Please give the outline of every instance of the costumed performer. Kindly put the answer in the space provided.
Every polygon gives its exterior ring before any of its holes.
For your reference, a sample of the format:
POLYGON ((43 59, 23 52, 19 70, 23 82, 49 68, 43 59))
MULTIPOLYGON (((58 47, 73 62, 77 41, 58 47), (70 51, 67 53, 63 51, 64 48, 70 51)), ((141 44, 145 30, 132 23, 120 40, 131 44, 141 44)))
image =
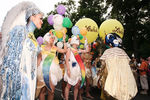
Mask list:
MULTIPOLYGON (((108 73, 106 77, 105 84, 102 85, 104 85, 102 90, 103 97, 102 95, 100 96, 104 98, 100 98, 106 100, 116 99, 119 100, 130 100, 135 96, 137 92, 137 88, 135 80, 129 64, 130 59, 124 50, 120 48, 121 46, 122 41, 120 37, 115 33, 111 33, 106 35, 105 40, 106 45, 110 47, 109 49, 105 50, 103 54, 100 58, 100 59, 104 61, 106 66, 105 66, 107 70, 108 73), (104 94, 106 93, 107 95, 104 94)), ((103 62, 102 64, 104 64, 103 62)))
POLYGON ((88 51, 88 47, 86 50, 78 50, 79 42, 78 38, 75 36, 74 35, 71 39, 70 45, 71 43, 71 45, 72 46, 67 49, 66 58, 66 67, 67 67, 65 71, 64 78, 64 79, 67 83, 65 90, 65 99, 68 100, 69 95, 69 91, 72 85, 73 87, 74 85, 74 100, 77 100, 78 91, 80 86, 80 81, 81 83, 81 88, 84 84, 85 78, 85 68, 81 58, 79 54, 79 53, 83 52, 87 52, 88 51))
POLYGON ((0 58, 2 84, 3 84, 1 96, 1 100, 10 100, 8 99, 15 100, 34 100, 36 84, 36 80, 37 62, 37 56, 38 52, 40 49, 36 40, 33 33, 36 28, 40 29, 42 24, 43 24, 42 17, 43 19, 43 14, 35 4, 31 2, 21 2, 10 10, 7 14, 3 23, 2 28, 2 36, 3 34, 2 43, 2 48, 0 52, 1 60, 0 58))
POLYGON ((45 46, 42 46, 42 50, 38 57, 38 66, 39 64, 38 68, 37 81, 37 87, 36 96, 40 96, 39 97, 40 100, 45 100, 46 89, 47 91, 48 89, 48 100, 53 100, 54 96, 54 92, 56 84, 57 86, 57 82, 59 82, 62 78, 62 71, 59 65, 59 61, 57 57, 56 52, 65 53, 67 49, 66 43, 65 42, 65 38, 66 38, 64 34, 63 38, 64 44, 64 49, 61 49, 55 46, 56 39, 57 39, 55 35, 49 33, 45 34, 44 39, 44 40, 46 44, 45 46))
MULTIPOLYGON (((91 48, 91 44, 87 44, 87 41, 85 44, 87 45, 84 47, 88 46, 89 51, 85 53, 83 53, 82 52, 81 57, 85 66, 85 70, 86 78, 85 76, 86 80, 85 79, 86 82, 86 97, 93 99, 94 97, 91 96, 89 90, 90 92, 90 84, 92 84, 92 73, 91 69, 92 67, 91 63, 92 59, 91 48)), ((80 95, 82 94, 83 90, 81 89, 79 93, 79 100, 83 100, 82 99, 80 95)))

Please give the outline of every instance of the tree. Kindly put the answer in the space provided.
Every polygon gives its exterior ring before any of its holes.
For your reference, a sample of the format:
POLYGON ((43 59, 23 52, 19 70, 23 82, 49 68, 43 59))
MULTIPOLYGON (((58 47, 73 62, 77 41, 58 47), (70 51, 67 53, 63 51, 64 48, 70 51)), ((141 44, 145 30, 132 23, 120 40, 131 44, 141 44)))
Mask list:
POLYGON ((84 18, 85 17, 93 19, 98 25, 99 27, 100 25, 104 20, 104 17, 103 17, 105 13, 106 15, 108 7, 109 6, 105 5, 104 0, 80 0, 79 3, 80 4, 78 8, 78 11, 76 19, 79 20, 80 18, 84 18))
MULTIPOLYGON (((141 48, 144 42, 145 43, 147 44, 150 43, 150 11, 149 13, 150 7, 150 1, 148 0, 106 0, 107 4, 112 6, 112 9, 110 18, 114 18, 122 22, 125 30, 124 34, 123 43, 123 44, 126 49, 126 51, 134 53, 132 52, 134 52, 135 56, 140 56, 141 52, 145 52, 141 48)), ((147 53, 147 55, 150 55, 150 53, 147 53)))

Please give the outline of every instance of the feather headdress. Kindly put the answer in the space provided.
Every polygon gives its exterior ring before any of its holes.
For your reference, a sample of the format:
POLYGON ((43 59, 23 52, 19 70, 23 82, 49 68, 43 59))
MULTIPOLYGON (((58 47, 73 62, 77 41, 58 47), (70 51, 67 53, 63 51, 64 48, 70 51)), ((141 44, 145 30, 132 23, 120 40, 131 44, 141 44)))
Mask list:
POLYGON ((20 25, 26 25, 26 18, 30 15, 27 15, 27 11, 32 8, 36 8, 38 9, 36 5, 34 3, 26 1, 22 2, 18 4, 10 10, 8 12, 5 18, 1 28, 2 36, 1 48, 0 46, 1 49, 0 54, 1 58, 0 59, 0 65, 1 67, 3 56, 4 58, 4 55, 7 51, 7 47, 6 45, 10 35, 9 36, 9 32, 15 27, 13 26, 20 25))

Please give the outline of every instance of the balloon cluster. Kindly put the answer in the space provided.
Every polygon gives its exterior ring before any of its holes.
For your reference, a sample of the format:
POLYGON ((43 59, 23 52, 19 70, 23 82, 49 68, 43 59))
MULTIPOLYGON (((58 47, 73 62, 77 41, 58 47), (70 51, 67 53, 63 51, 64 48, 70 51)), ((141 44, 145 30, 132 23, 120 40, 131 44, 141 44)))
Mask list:
MULTIPOLYGON (((81 41, 84 39, 83 36, 86 36, 87 32, 86 28, 80 28, 80 30, 78 26, 73 26, 71 30, 72 34, 76 36, 77 36, 77 38, 81 41)), ((83 42, 82 44, 79 45, 81 46, 79 46, 81 49, 84 48, 83 42)))
POLYGON ((66 35, 66 37, 67 37, 69 36, 65 34, 68 32, 67 31, 66 27, 67 28, 71 28, 72 27, 72 23, 70 19, 67 17, 62 16, 65 14, 66 10, 64 6, 62 5, 58 5, 57 9, 56 10, 58 14, 53 15, 49 15, 47 20, 50 25, 53 25, 53 27, 55 31, 56 34, 55 34, 59 41, 62 41, 63 39, 63 35, 66 35))

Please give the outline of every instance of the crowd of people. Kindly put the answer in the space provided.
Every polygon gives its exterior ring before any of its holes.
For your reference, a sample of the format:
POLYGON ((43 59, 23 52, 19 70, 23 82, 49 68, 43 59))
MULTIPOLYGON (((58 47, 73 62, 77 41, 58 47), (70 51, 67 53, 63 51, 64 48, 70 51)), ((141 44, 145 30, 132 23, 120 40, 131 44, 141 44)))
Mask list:
MULTIPOLYGON (((13 8, 10 12, 13 12, 17 7, 19 13, 16 14, 17 17, 20 13, 24 17, 22 14, 25 14, 25 22, 28 23, 24 26, 21 25, 17 26, 9 26, 13 28, 6 28, 7 24, 19 22, 16 20, 12 22, 6 16, 2 29, 2 42, 0 56, 1 56, 0 63, 0 77, 1 87, 0 99, 3 100, 35 100, 33 99, 46 100, 46 94, 48 93, 47 100, 54 100, 54 94, 56 85, 62 80, 62 96, 64 100, 69 100, 69 92, 72 86, 74 89, 74 100, 78 100, 76 99, 82 100, 82 95, 84 91, 87 97, 91 99, 95 98, 90 94, 90 90, 91 86, 101 88, 101 100, 110 100, 112 99, 116 100, 129 100, 133 98, 137 93, 137 85, 139 90, 141 90, 140 94, 147 94, 149 88, 148 84, 150 75, 150 56, 147 60, 141 57, 141 63, 137 63, 134 57, 130 60, 130 59, 123 49, 121 49, 121 38, 115 33, 111 33, 106 35, 105 42, 108 48, 103 54, 99 54, 93 61, 93 56, 91 52, 92 44, 88 44, 86 37, 84 37, 85 41, 83 48, 79 48, 80 40, 78 36, 72 36, 70 41, 66 44, 66 37, 67 36, 63 35, 63 48, 58 47, 54 44, 57 42, 57 38, 53 32, 47 32, 43 38, 45 44, 39 45, 33 33, 36 28, 40 29, 43 23, 42 18, 43 18, 43 14, 33 3, 29 2, 25 2, 13 8)), ((10 16, 9 12, 7 16, 10 16)))
POLYGON ((149 91, 150 83, 150 57, 145 58, 147 57, 142 57, 142 56, 138 59, 134 57, 134 55, 131 57, 130 66, 133 73, 134 77, 135 78, 138 89, 139 90, 141 94, 149 94, 150 90, 149 91))

